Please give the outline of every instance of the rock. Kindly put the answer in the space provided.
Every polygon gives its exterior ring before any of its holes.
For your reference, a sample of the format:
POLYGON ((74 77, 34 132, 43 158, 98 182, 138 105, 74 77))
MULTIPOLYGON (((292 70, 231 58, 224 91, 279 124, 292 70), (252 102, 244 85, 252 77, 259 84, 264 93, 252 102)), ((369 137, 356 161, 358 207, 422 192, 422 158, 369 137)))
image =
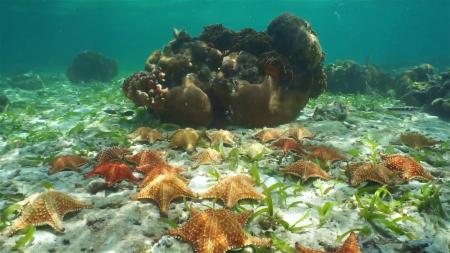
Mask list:
POLYGON ((85 51, 77 55, 70 66, 68 68, 66 72, 67 78, 73 83, 80 83, 97 81, 104 82, 109 82, 116 76, 118 72, 118 68, 117 64, 114 60, 107 57, 99 53, 89 51, 85 51))
POLYGON ((91 194, 96 194, 96 193, 104 190, 107 188, 107 184, 106 184, 104 179, 98 178, 96 178, 89 182, 87 186, 87 191, 91 194))
POLYGON ((409 106, 422 106, 426 104, 427 100, 427 95, 425 91, 413 90, 414 91, 410 91, 400 98, 403 102, 409 106))
POLYGON ((98 215, 94 214, 87 216, 86 220, 86 224, 91 231, 96 232, 102 230, 106 225, 106 218, 104 217, 99 217, 98 215))
POLYGON ((430 64, 422 64, 420 65, 415 67, 411 70, 408 72, 411 79, 418 82, 425 82, 429 81, 433 78, 434 72, 434 67, 430 64))
POLYGON ((328 120, 343 121, 347 118, 348 114, 348 107, 344 104, 340 102, 334 102, 332 103, 322 107, 320 106, 316 107, 313 114, 313 119, 319 121, 324 120, 328 120))
POLYGON ((429 112, 438 116, 441 117, 445 118, 450 119, 450 98, 438 98, 434 100, 433 100, 431 104, 426 108, 429 112))
POLYGON ((20 75, 15 76, 10 79, 10 86, 14 88, 18 88, 26 90, 36 90, 41 89, 44 87, 44 83, 39 75, 32 72, 28 72, 20 75))
POLYGON ((157 50, 148 57, 145 67, 146 72, 138 72, 126 79, 123 84, 123 93, 138 106, 144 106, 163 120, 189 126, 207 126, 213 124, 220 127, 231 124, 251 127, 276 125, 289 122, 297 117, 310 98, 316 97, 324 91, 326 78, 322 68, 324 56, 317 37, 308 22, 289 14, 283 14, 270 23, 266 32, 258 32, 250 28, 236 32, 221 25, 207 26, 198 38, 193 38, 183 30, 174 30, 175 39, 171 41, 161 50, 157 50))
POLYGON ((376 66, 371 64, 360 65, 353 61, 347 61, 338 62, 333 64, 330 64, 325 67, 325 72, 327 76, 327 90, 335 93, 339 92, 346 93, 372 93, 376 91, 383 94, 387 95, 390 90, 395 87, 394 80, 390 75, 384 72, 376 66))
POLYGON ((446 243, 444 238, 438 236, 437 238, 424 239, 418 240, 412 240, 407 242, 403 245, 402 252, 413 252, 434 253, 447 253, 449 252, 448 247, 448 237, 446 243))
POLYGON ((9 100, 7 96, 2 92, 0 92, 0 113, 3 112, 9 103, 9 100))
POLYGON ((192 248, 188 245, 179 243, 175 238, 167 236, 164 236, 152 247, 151 252, 154 253, 176 253, 191 252, 192 248))
POLYGON ((94 201, 95 207, 102 209, 109 208, 115 209, 118 208, 122 207, 128 199, 126 197, 119 195, 109 195, 108 197, 104 197, 97 199, 94 201))

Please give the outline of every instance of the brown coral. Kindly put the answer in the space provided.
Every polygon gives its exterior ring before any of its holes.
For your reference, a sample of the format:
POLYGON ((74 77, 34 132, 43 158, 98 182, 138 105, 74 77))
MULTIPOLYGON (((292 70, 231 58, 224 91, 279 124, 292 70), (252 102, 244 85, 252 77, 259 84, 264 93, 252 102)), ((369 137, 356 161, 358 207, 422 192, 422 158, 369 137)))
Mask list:
POLYGON ((258 32, 250 28, 237 32, 220 25, 207 26, 198 38, 191 37, 185 30, 174 30, 174 39, 161 50, 154 51, 147 60, 145 69, 148 73, 138 72, 123 83, 123 92, 139 106, 144 106, 164 120, 184 125, 208 125, 212 123, 219 127, 230 124, 252 127, 272 126, 288 122, 296 118, 311 97, 316 97, 324 90, 326 77, 322 69, 324 56, 316 35, 308 22, 289 14, 283 14, 271 22, 266 32, 258 32))

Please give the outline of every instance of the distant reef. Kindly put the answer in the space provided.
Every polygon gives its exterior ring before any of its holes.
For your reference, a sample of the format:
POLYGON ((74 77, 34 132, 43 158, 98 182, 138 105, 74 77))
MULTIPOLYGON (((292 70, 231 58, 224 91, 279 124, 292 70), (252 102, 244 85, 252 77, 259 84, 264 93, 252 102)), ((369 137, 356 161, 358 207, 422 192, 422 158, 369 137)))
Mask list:
POLYGON ((362 65, 350 60, 338 62, 325 66, 325 72, 327 76, 328 91, 335 93, 352 93, 377 94, 394 97, 399 99, 409 106, 422 107, 429 113, 445 118, 450 119, 450 69, 439 73, 435 69, 431 64, 421 64, 396 73, 389 73, 372 64, 366 64, 362 65))
POLYGON ((324 54, 316 34, 307 21, 290 14, 283 14, 272 21, 264 32, 258 32, 251 28, 246 28, 240 31, 234 31, 219 24, 206 26, 198 37, 193 37, 183 30, 174 30, 174 38, 163 49, 152 52, 145 63, 145 70, 137 72, 123 82, 123 93, 138 106, 142 106, 165 121, 192 126, 222 126, 231 124, 250 127, 273 126, 295 120, 310 98, 318 97, 326 88, 326 78, 323 69, 324 54))
POLYGON ((84 51, 77 55, 67 70, 66 73, 67 78, 73 83, 83 83, 96 81, 103 82, 109 82, 117 75, 118 71, 118 67, 116 61, 105 56, 99 53, 91 51, 84 51))

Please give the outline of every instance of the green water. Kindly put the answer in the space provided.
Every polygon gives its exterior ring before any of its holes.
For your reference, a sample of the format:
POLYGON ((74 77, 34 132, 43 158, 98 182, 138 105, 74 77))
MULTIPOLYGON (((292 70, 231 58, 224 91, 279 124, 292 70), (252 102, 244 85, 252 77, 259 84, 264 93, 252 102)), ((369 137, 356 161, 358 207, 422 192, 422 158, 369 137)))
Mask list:
POLYGON ((172 36, 172 28, 184 28, 195 36, 201 31, 203 26, 214 23, 221 23, 233 29, 251 27, 257 30, 265 30, 270 20, 284 12, 291 12, 311 22, 313 28, 318 34, 322 45, 327 54, 326 59, 328 63, 341 59, 351 59, 361 62, 370 62, 389 68, 409 66, 427 62, 437 66, 450 66, 450 27, 450 0, 329 0, 225 1, 183 0, 155 1, 133 0, 129 1, 109 0, 2 0, 0 4, 0 72, 20 73, 26 71, 55 71, 64 70, 78 52, 88 49, 99 51, 117 60, 122 71, 130 72, 141 69, 146 58, 151 51, 164 45, 172 36))

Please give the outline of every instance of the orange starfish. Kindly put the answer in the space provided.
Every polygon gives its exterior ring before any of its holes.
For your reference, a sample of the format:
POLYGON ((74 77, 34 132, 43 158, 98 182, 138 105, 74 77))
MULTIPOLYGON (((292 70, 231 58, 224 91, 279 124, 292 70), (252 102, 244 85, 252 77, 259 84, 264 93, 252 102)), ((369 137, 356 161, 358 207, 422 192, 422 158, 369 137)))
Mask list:
POLYGON ((331 175, 330 177, 325 171, 320 168, 320 166, 313 162, 305 160, 300 160, 280 170, 284 173, 293 175, 301 178, 302 181, 305 181, 312 177, 318 177, 327 180, 331 179, 331 175))
POLYGON ((223 159, 222 155, 217 151, 214 149, 208 148, 197 154, 195 158, 197 165, 201 165, 216 164, 220 163, 223 159))
POLYGON ((249 177, 245 175, 236 175, 234 176, 229 176, 222 179, 215 185, 210 188, 206 192, 199 195, 202 198, 218 198, 222 200, 228 208, 232 208, 239 200, 244 199, 253 199, 260 200, 265 198, 265 196, 255 190, 253 186, 255 182, 249 177))
POLYGON ((293 138, 296 140, 300 141, 306 138, 307 139, 312 139, 314 136, 308 129, 302 126, 296 126, 294 127, 290 127, 284 134, 285 136, 293 138))
POLYGON ((217 145, 221 143, 226 144, 231 146, 235 145, 234 138, 235 138, 233 134, 229 131, 225 130, 220 129, 222 130, 219 130, 208 133, 207 134, 208 139, 211 141, 211 146, 213 146, 217 145))
POLYGON ((438 141, 431 139, 419 133, 410 132, 408 133, 402 133, 399 138, 400 139, 393 143, 396 144, 403 144, 414 148, 415 149, 420 149, 424 147, 431 147, 439 143, 438 141))
POLYGON ((161 175, 170 174, 177 174, 183 172, 184 170, 180 168, 175 167, 168 165, 163 165, 154 168, 147 173, 145 178, 143 180, 140 185, 142 187, 144 187, 150 183, 156 178, 161 175))
MULTIPOLYGON (((351 232, 349 236, 344 243, 342 247, 341 247, 332 253, 360 253, 362 252, 359 245, 358 239, 355 233, 351 232)), ((296 243, 295 246, 298 252, 301 253, 328 253, 325 251, 315 250, 304 247, 298 243, 296 243)))
POLYGON ((151 199, 155 201, 158 205, 163 215, 167 216, 170 202, 176 199, 181 197, 196 198, 196 194, 189 189, 187 185, 188 180, 184 178, 174 174, 166 174, 159 176, 153 181, 148 184, 138 193, 133 197, 133 200, 151 199))
POLYGON ((343 160, 344 160, 348 159, 343 155, 336 149, 332 147, 322 146, 312 146, 310 147, 306 147, 304 148, 308 151, 307 156, 312 159, 318 159, 322 161, 323 162, 331 162, 343 160))
POLYGON ((171 138, 171 141, 169 145, 169 148, 182 148, 188 152, 192 152, 195 148, 200 138, 200 136, 196 130, 191 128, 184 128, 186 129, 181 129, 176 131, 171 138))
POLYGON ((167 165, 167 163, 163 158, 163 157, 165 153, 164 151, 160 151, 144 150, 131 157, 127 159, 132 162, 137 164, 136 170, 140 171, 146 174, 153 169, 158 167, 167 165))
POLYGON ((111 147, 103 150, 98 154, 96 158, 97 162, 97 166, 98 166, 104 163, 111 162, 122 162, 124 159, 126 155, 130 153, 130 150, 126 148, 115 147, 111 147))
POLYGON ((366 181, 370 181, 375 182, 381 184, 386 184, 390 185, 396 183, 396 174, 382 164, 366 163, 357 163, 348 165, 347 171, 350 177, 350 184, 354 187, 366 181))
POLYGON ((272 141, 277 139, 281 137, 281 134, 277 129, 273 128, 264 128, 264 129, 257 133, 254 137, 264 143, 272 141))
POLYGON ((431 180, 435 179, 431 174, 424 169, 420 163, 418 163, 413 157, 396 154, 398 155, 391 155, 389 156, 381 155, 381 157, 384 161, 384 165, 391 170, 400 172, 401 176, 404 180, 408 181, 415 178, 419 178, 431 180))
POLYGON ((159 140, 163 140, 164 139, 162 134, 157 130, 149 127, 138 127, 134 132, 130 134, 131 139, 132 137, 133 142, 147 142, 151 144, 159 140))
POLYGON ((229 250, 246 246, 251 245, 271 247, 271 239, 252 237, 248 236, 243 229, 243 227, 252 213, 250 210, 242 213, 235 213, 225 209, 218 209, 220 210, 211 209, 204 211, 200 211, 191 207, 191 217, 186 224, 179 228, 168 231, 168 235, 190 242, 197 253, 224 253, 229 250))
POLYGON ((89 162, 90 161, 85 158, 80 156, 74 155, 62 155, 64 156, 59 156, 54 159, 52 163, 52 165, 48 173, 50 175, 65 170, 73 170, 78 171, 80 167, 89 162))
POLYGON ((65 214, 85 208, 89 208, 92 206, 81 202, 73 198, 69 195, 58 191, 50 190, 31 197, 29 201, 22 207, 21 216, 14 221, 7 232, 7 236, 11 236, 19 230, 23 229, 30 225, 36 226, 49 225, 57 231, 62 233, 64 230, 62 221, 65 214))
POLYGON ((105 181, 107 182, 108 186, 110 186, 115 183, 124 180, 128 180, 134 183, 138 180, 132 173, 132 168, 126 164, 124 163, 107 162, 102 164, 98 166, 93 170, 87 174, 86 175, 87 178, 97 175, 101 175, 101 176, 105 177, 105 181))
POLYGON ((300 141, 298 141, 292 138, 281 138, 272 144, 272 146, 281 149, 285 153, 290 152, 288 151, 293 151, 297 153, 303 153, 303 151, 301 147, 302 146, 302 142, 300 141))

